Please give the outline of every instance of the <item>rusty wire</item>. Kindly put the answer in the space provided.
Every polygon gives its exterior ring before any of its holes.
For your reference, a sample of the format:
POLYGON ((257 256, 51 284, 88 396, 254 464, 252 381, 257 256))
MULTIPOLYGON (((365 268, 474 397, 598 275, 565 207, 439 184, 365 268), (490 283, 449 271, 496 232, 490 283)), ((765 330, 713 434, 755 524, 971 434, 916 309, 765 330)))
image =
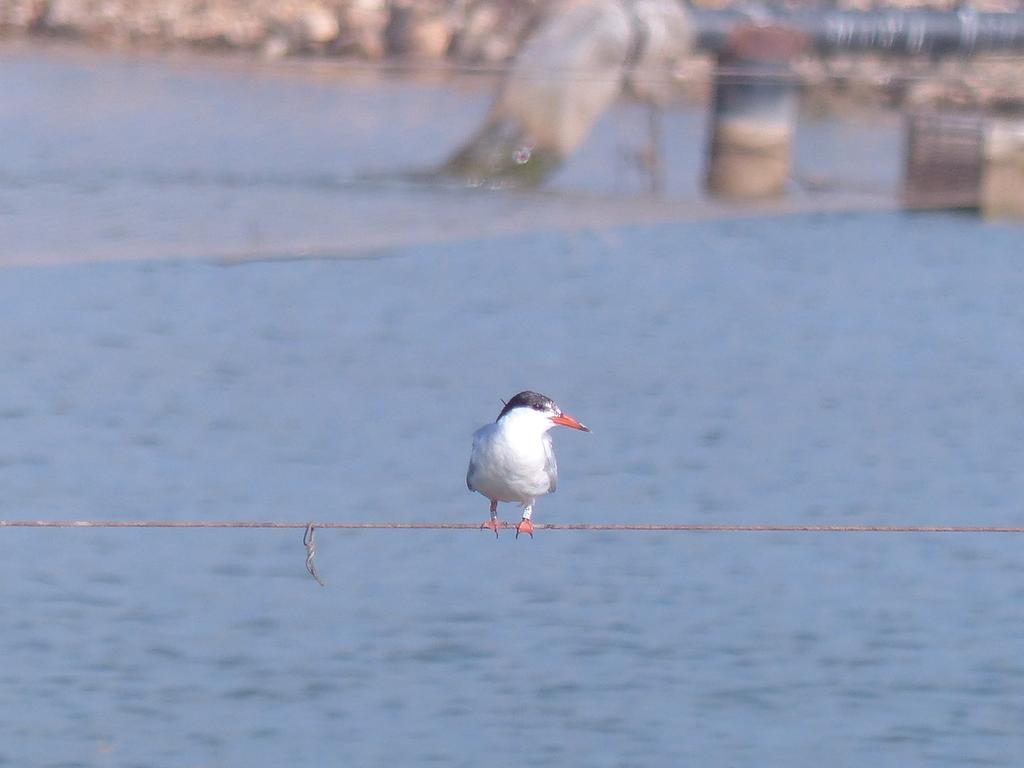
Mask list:
MULTIPOLYGON (((443 522, 367 522, 345 521, 311 522, 220 520, 197 521, 193 520, 0 520, 0 528, 123 528, 206 529, 303 529, 303 542, 306 552, 305 566, 308 572, 321 586, 325 586, 315 563, 316 547, 314 532, 315 528, 353 530, 481 530, 483 526, 477 523, 443 522)), ((973 533, 1024 534, 1024 526, 908 525, 832 524, 715 524, 693 523, 539 523, 534 525, 536 530, 670 532, 710 533, 731 532, 810 533, 973 533)), ((498 529, 515 530, 514 524, 498 521, 498 529)))
MULTIPOLYGON (((27 520, 0 520, 0 528, 139 528, 206 529, 242 528, 257 529, 303 529, 306 533, 304 539, 312 543, 312 529, 379 530, 479 530, 479 523, 445 522, 386 521, 380 522, 330 521, 313 523, 282 521, 213 520, 27 520)), ((536 530, 589 531, 713 532, 777 532, 784 533, 807 532, 863 533, 1009 533, 1024 534, 1024 526, 912 525, 830 524, 715 524, 693 523, 534 523, 536 530)), ((506 522, 500 522, 499 527, 512 530, 516 526, 506 522)))
POLYGON ((303 543, 306 549, 307 553, 305 564, 308 572, 322 587, 326 585, 320 576, 314 561, 316 550, 314 535, 315 526, 313 522, 307 524, 303 538, 303 543))

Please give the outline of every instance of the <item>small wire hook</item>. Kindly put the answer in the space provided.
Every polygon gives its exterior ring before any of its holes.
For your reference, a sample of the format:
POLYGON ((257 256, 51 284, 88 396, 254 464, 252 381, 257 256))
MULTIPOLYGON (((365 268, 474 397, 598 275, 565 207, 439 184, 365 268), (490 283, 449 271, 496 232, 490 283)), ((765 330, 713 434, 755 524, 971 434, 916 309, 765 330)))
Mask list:
POLYGON ((324 582, 321 578, 317 570, 314 560, 316 552, 316 547, 314 537, 314 523, 310 522, 307 526, 303 538, 303 543, 306 549, 307 553, 305 564, 308 572, 321 586, 325 586, 324 582))

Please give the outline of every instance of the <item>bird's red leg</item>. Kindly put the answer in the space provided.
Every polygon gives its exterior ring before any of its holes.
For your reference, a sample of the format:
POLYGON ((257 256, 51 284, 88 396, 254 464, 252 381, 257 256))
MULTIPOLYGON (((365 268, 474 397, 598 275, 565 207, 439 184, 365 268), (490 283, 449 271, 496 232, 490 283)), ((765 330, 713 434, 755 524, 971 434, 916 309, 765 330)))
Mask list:
POLYGON ((519 524, 516 527, 516 538, 518 539, 520 533, 529 534, 532 540, 533 537, 534 527, 530 519, 530 517, 532 510, 532 506, 528 506, 524 511, 523 517, 519 524))
POLYGON ((503 523, 497 520, 497 506, 498 502, 495 500, 491 500, 490 509, 490 520, 481 525, 481 529, 489 529, 494 531, 496 538, 498 537, 498 531, 499 527, 503 527, 503 523))

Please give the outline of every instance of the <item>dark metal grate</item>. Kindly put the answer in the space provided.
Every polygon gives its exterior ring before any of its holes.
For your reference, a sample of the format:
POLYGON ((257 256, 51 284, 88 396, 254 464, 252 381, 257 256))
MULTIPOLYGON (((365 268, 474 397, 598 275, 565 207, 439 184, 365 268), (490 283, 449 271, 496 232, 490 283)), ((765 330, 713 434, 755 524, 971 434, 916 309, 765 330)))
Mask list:
POLYGON ((908 115, 906 135, 906 170, 904 180, 903 200, 906 207, 917 209, 978 209, 980 201, 983 156, 984 120, 982 114, 973 112, 951 113, 922 112, 908 115))

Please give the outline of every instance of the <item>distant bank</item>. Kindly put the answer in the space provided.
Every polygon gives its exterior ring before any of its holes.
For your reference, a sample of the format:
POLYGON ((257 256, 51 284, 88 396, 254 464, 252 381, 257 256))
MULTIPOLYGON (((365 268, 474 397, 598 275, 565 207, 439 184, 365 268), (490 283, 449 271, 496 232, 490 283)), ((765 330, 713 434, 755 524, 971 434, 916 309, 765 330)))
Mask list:
MULTIPOLYGON (((0 0, 0 39, 70 39, 96 47, 212 51, 243 51, 268 59, 297 56, 356 61, 392 61, 416 66, 501 67, 512 61, 521 44, 549 14, 566 5, 610 0, 284 0, 67 0, 0 0)), ((1024 78, 1020 78, 1022 58, 1002 56, 979 57, 969 60, 887 59, 881 56, 839 56, 805 59, 796 65, 807 98, 825 108, 862 104, 971 105, 986 107, 1024 104, 1024 78)), ((787 8, 847 7, 951 10, 966 7, 948 0, 861 2, 857 0, 825 2, 787 2, 787 8)), ((703 97, 709 89, 711 62, 709 56, 696 54, 677 67, 680 96, 703 97)), ((980 12, 1012 12, 1024 10, 1023 0, 980 0, 968 6, 980 12)), ((731 0, 708 0, 690 5, 716 8, 747 7, 731 0)))

